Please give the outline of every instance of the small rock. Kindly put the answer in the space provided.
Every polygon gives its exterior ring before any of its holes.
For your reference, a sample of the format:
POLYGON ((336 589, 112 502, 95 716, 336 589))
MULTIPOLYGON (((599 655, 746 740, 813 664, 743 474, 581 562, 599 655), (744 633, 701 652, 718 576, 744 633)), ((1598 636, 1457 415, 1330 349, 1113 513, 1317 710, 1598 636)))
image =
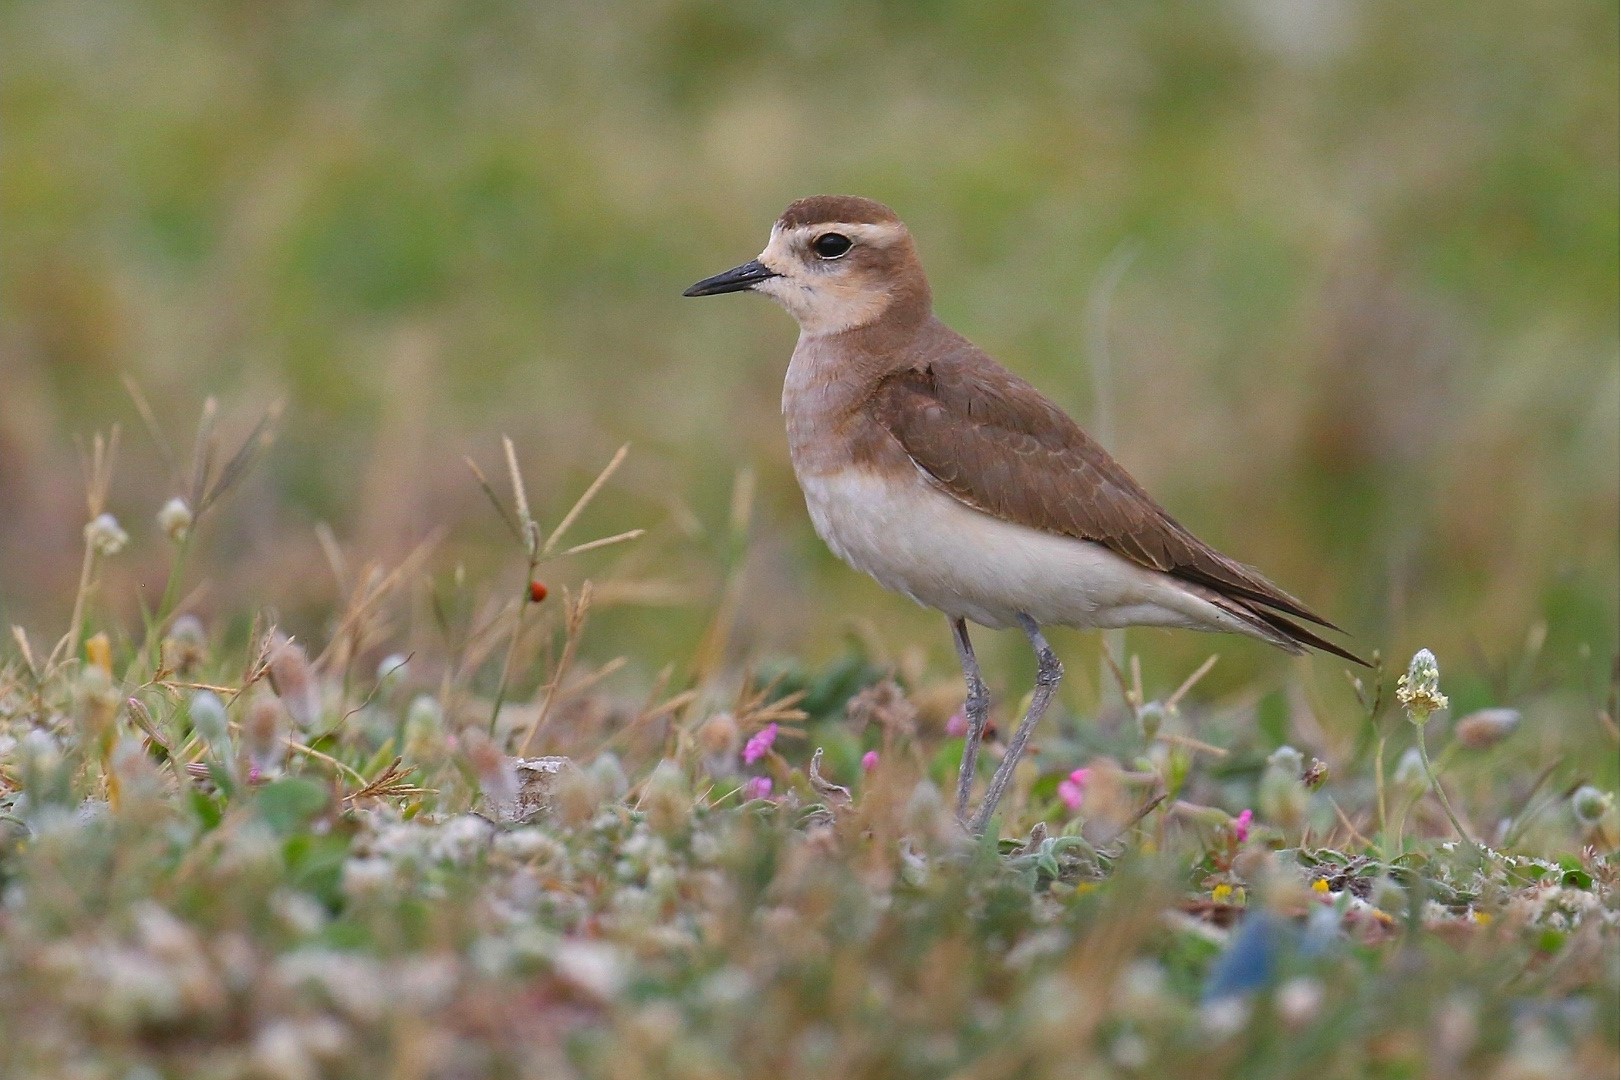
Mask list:
POLYGON ((501 823, 513 823, 526 822, 552 810, 551 789, 564 769, 572 767, 571 759, 560 755, 534 758, 519 758, 512 761, 519 781, 516 801, 497 807, 486 798, 481 798, 478 808, 479 812, 494 821, 501 823))

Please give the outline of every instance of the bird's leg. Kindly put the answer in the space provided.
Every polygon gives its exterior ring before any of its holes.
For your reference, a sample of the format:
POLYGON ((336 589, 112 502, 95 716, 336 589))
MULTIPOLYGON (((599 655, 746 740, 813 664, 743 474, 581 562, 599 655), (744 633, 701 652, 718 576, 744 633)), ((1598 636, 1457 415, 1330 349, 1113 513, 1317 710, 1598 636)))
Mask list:
POLYGON ((964 618, 953 618, 951 622, 954 640, 967 687, 964 709, 968 729, 959 771, 956 799, 956 817, 966 825, 968 803, 976 772, 978 750, 986 724, 989 702, 989 691, 981 676, 964 618))
POLYGON ((969 827, 974 835, 982 834, 988 825, 1020 759, 1030 735, 1044 714, 1063 673, 1063 668, 1033 619, 1021 612, 1017 622, 1027 635, 1038 657, 1036 682, 1029 709, 1013 736, 1003 759, 993 776, 986 794, 969 827))

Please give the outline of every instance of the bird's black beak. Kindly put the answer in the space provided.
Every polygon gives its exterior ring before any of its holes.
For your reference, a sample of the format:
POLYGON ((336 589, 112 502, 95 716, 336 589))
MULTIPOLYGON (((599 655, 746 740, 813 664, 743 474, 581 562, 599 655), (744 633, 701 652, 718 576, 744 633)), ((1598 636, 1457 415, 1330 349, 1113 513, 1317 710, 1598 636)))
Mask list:
POLYGON ((779 275, 756 260, 751 261, 696 283, 685 290, 683 296, 692 297, 734 292, 750 289, 757 283, 779 275))

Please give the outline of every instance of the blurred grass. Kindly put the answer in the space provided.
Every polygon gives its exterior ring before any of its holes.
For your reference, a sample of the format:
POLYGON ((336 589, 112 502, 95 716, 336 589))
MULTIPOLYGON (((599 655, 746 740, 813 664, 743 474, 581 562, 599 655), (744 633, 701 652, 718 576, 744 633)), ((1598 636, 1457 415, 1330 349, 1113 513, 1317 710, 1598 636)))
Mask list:
MULTIPOLYGON (((622 477, 590 513, 599 532, 650 526, 634 552, 589 556, 559 573, 628 579, 676 606, 601 606, 584 652, 632 657, 633 682, 692 652, 730 573, 741 573, 734 651, 831 658, 856 620, 896 654, 919 649, 948 668, 948 639, 938 621, 838 566, 811 535, 787 466, 777 400, 792 324, 764 302, 684 303, 682 286, 755 253, 780 206, 814 190, 858 191, 893 203, 917 233, 943 316, 1088 421, 1095 419, 1099 341, 1107 347, 1115 451, 1195 531, 1273 576, 1389 656, 1426 644, 1483 684, 1504 678, 1539 625, 1566 690, 1599 686, 1615 653, 1617 616, 1616 35, 1613 5, 1246 0, 1220 4, 791 4, 239 3, 109 5, 54 0, 0 8, 0 84, 8 139, 0 170, 4 406, 0 441, 0 619, 56 630, 73 586, 82 513, 72 435, 136 419, 120 378, 143 386, 166 430, 183 430, 209 393, 246 423, 265 399, 286 398, 285 432, 265 466, 211 527, 203 611, 229 617, 269 604, 295 629, 319 628, 331 614, 315 521, 370 558, 399 557, 434 527, 448 530, 434 572, 495 574, 501 537, 459 458, 496 466, 497 433, 515 436, 538 504, 553 518, 621 441, 635 444, 622 477), (746 553, 726 527, 737 470, 759 477, 746 553), (1096 303, 1110 257, 1126 259, 1117 291, 1096 303)), ((150 517, 174 489, 149 441, 133 430, 111 504, 136 537, 102 593, 126 620, 161 590, 168 555, 150 517)), ((1179 678, 1215 645, 1191 634, 1136 638, 1153 678, 1179 678)), ((1231 693, 1284 663, 1258 646, 1227 642, 1209 687, 1231 693)), ((1017 641, 995 642, 1001 668, 1028 664, 1017 641)), ((1089 658, 1095 642, 1070 638, 1060 648, 1089 658)))

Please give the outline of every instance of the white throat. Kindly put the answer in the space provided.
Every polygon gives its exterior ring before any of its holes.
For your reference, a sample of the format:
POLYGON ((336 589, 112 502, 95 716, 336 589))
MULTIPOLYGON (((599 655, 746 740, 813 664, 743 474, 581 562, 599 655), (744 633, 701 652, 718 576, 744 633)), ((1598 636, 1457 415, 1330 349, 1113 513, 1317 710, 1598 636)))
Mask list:
MULTIPOLYGON (((809 230, 802 228, 784 231, 779 224, 773 228, 769 242, 758 258, 759 262, 779 275, 753 285, 754 291, 767 295, 781 305, 799 324, 802 336, 814 338, 839 333, 867 325, 882 317, 893 299, 889 290, 875 287, 871 282, 852 281, 836 273, 820 273, 805 266, 795 248, 809 230)), ((871 239, 881 227, 862 225, 838 225, 829 227, 860 238, 871 239)))

